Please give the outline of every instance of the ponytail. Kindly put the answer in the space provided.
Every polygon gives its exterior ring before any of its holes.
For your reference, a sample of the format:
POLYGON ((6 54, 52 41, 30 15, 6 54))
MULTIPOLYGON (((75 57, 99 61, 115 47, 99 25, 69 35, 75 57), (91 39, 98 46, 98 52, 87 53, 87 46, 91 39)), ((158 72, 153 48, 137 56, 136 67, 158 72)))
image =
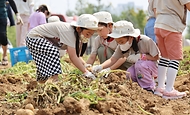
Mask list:
POLYGON ((74 27, 74 34, 76 38, 75 47, 77 56, 79 57, 79 40, 80 38, 76 29, 76 27, 74 27))
POLYGON ((133 50, 137 53, 139 52, 138 42, 137 41, 135 37, 134 37, 132 45, 133 50))
MULTIPOLYGON (((81 58, 83 56, 87 48, 87 43, 83 43, 82 46, 81 53, 80 53, 79 48, 80 50, 79 45, 80 41, 79 43, 80 39, 80 38, 78 33, 76 29, 76 27, 74 27, 74 34, 76 38, 75 49, 76 47, 76 53, 78 57, 80 56, 81 58), (79 53, 81 54, 79 56, 79 53)), ((81 31, 82 31, 87 28, 80 27, 81 31)))
POLYGON ((81 58, 83 56, 87 48, 87 43, 83 43, 82 46, 82 48, 80 56, 81 58))

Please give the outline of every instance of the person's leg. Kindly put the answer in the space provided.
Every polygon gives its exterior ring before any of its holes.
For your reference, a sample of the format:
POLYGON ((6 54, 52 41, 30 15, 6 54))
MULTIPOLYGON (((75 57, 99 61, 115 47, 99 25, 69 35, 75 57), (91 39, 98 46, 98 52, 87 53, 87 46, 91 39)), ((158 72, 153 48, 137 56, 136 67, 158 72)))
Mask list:
POLYGON ((97 53, 99 61, 100 61, 100 64, 104 62, 111 57, 114 52, 114 50, 112 50, 112 49, 108 47, 106 48, 105 46, 101 45, 98 49, 98 53, 97 53))
POLYGON ((8 60, 7 53, 7 48, 8 50, 7 45, 3 46, 5 45, 2 45, 3 53, 3 58, 1 59, 5 60, 3 61, 8 60))
POLYGON ((2 63, 1 61, 2 65, 8 65, 7 49, 8 42, 7 37, 7 18, 1 18, 0 21, 0 43, 2 46, 3 52, 2 59, 2 63))
POLYGON ((135 73, 135 66, 133 65, 127 69, 127 74, 126 75, 127 79, 131 79, 132 81, 137 82, 137 81, 135 73), (128 73, 129 71, 129 75, 128 73))
POLYGON ((17 25, 16 23, 16 46, 19 47, 20 47, 20 42, 22 29, 21 28, 22 25, 21 24, 17 25))
POLYGON ((168 69, 167 74, 166 88, 163 94, 163 98, 170 99, 181 98, 187 95, 186 94, 185 92, 180 92, 174 89, 174 85, 175 81, 178 71, 179 64, 179 60, 183 59, 182 41, 182 34, 180 33, 172 32, 168 32, 169 34, 167 36, 167 40, 168 38, 167 43, 166 41, 168 47, 167 48, 168 56, 170 60, 168 69))
POLYGON ((119 67, 118 68, 118 69, 125 70, 126 70, 133 65, 131 64, 133 63, 129 63, 128 61, 126 61, 119 67))
POLYGON ((148 61, 140 60, 136 62, 135 65, 135 69, 136 73, 135 73, 137 78, 136 78, 139 85, 144 89, 150 91, 154 91, 155 85, 155 84, 153 76, 158 73, 156 72, 157 68, 155 62, 151 61, 148 61))
POLYGON ((26 46, 26 42, 25 39, 28 32, 28 22, 29 16, 25 15, 21 15, 21 17, 23 21, 23 25, 21 27, 20 38, 19 42, 19 46, 26 46))
POLYGON ((155 89, 154 94, 161 96, 163 95, 163 92, 165 88, 165 83, 166 75, 169 63, 168 55, 167 53, 165 42, 166 41, 164 36, 165 34, 163 30, 161 29, 156 28, 155 31, 156 36, 157 40, 157 42, 159 49, 161 53, 161 57, 158 64, 158 87, 155 89))
POLYGON ((37 81, 44 82, 45 82, 49 79, 54 82, 58 80, 58 74, 61 74, 62 72, 60 63, 59 50, 46 40, 42 38, 26 38, 26 44, 36 64, 37 70, 37 81), (36 45, 36 42, 38 42, 38 45, 36 45))

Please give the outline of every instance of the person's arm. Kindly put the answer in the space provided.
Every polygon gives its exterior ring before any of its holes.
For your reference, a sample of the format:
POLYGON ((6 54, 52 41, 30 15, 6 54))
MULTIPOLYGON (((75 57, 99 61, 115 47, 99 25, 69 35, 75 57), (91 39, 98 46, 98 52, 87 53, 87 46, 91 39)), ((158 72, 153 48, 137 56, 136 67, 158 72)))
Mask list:
POLYGON ((14 0, 8 0, 10 5, 16 15, 18 12, 15 2, 14 1, 14 0))
POLYGON ((156 19, 156 10, 157 0, 153 0, 153 8, 154 16, 156 19))
POLYGON ((30 10, 30 14, 32 14, 34 11, 34 0, 28 0, 28 5, 30 10))
POLYGON ((86 63, 83 59, 84 58, 80 57, 79 58, 81 61, 84 66, 86 63))
POLYGON ((94 41, 92 45, 92 50, 90 55, 89 58, 88 58, 86 63, 89 64, 93 65, 95 61, 98 51, 98 47, 99 48, 101 44, 101 40, 100 36, 97 36, 94 41))
POLYGON ((186 5, 185 3, 186 8, 190 11, 190 3, 189 1, 186 5))
POLYGON ((114 70, 121 66, 126 60, 126 57, 125 57, 118 59, 116 63, 115 61, 115 65, 114 63, 110 68, 112 70, 114 70))
POLYGON ((80 57, 77 57, 76 53, 72 53, 77 51, 76 50, 76 49, 72 47, 68 46, 67 51, 68 54, 71 61, 78 69, 84 73, 88 71, 84 66, 79 58, 80 57))
POLYGON ((93 65, 95 61, 96 57, 96 54, 91 54, 86 62, 88 64, 89 64, 93 65))
POLYGON ((159 55, 154 56, 154 57, 148 54, 146 54, 146 59, 148 60, 155 61, 159 59, 159 55))
POLYGON ((112 56, 111 58, 107 60, 103 63, 101 64, 102 68, 103 69, 108 68, 115 64, 117 61, 117 59, 112 56))
POLYGON ((155 19, 156 17, 156 8, 153 9, 154 15, 155 19))
POLYGON ((23 22, 20 16, 20 14, 19 14, 15 3, 14 0, 8 0, 10 5, 14 12, 16 16, 17 24, 23 24, 23 22))

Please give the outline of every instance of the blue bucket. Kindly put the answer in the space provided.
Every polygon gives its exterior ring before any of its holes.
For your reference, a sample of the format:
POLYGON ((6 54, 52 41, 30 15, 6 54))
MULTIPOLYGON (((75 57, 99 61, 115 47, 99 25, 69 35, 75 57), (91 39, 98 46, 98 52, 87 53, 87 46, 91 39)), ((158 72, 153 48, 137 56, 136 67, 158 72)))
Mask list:
POLYGON ((33 60, 31 55, 27 47, 19 47, 15 48, 11 48, 9 49, 10 53, 11 64, 12 66, 16 64, 18 62, 26 62, 27 63, 31 60, 33 60))

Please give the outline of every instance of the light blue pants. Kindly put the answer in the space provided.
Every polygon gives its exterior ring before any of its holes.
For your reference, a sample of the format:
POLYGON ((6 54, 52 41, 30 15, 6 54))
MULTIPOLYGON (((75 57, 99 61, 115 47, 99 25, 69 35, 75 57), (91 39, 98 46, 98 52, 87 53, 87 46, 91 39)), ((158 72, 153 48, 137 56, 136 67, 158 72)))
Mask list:
POLYGON ((149 37, 156 43, 157 43, 154 31, 154 27, 156 18, 153 17, 149 19, 146 24, 144 30, 144 34, 149 37))

